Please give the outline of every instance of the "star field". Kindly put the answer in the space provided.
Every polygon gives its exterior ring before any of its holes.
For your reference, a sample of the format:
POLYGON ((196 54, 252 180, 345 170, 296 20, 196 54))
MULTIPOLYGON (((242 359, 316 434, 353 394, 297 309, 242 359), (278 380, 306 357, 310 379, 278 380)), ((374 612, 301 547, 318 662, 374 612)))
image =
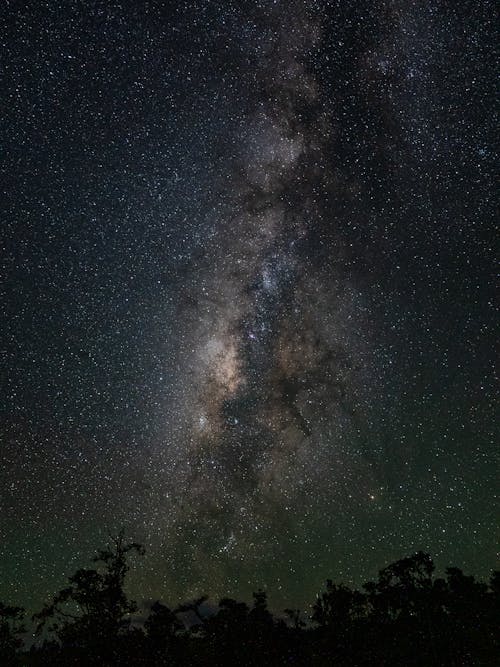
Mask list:
POLYGON ((496 454, 494 354, 494 69, 495 15, 491 2, 330 1, 176 2, 40 2, 30 6, 6 0, 1 10, 4 117, 2 128, 2 398, 0 405, 0 599, 36 610, 108 537, 121 529, 146 547, 146 558, 133 565, 129 587, 136 600, 160 597, 172 603, 200 594, 245 596, 266 585, 272 606, 310 603, 326 577, 360 583, 388 562, 418 550, 432 553, 439 567, 452 563, 478 574, 489 572, 495 561, 496 454))

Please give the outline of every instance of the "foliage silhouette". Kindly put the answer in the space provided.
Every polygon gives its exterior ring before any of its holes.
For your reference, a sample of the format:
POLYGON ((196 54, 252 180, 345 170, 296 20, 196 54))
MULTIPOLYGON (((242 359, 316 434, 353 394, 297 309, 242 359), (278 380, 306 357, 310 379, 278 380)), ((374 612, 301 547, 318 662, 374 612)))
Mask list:
POLYGON ((38 623, 37 630, 38 634, 48 624, 49 631, 54 633, 64 651, 72 655, 73 664, 102 665, 115 663, 117 655, 116 649, 130 633, 130 615, 137 611, 136 603, 128 600, 124 591, 124 581, 128 570, 127 557, 132 550, 142 555, 144 551, 142 546, 133 542, 125 544, 123 532, 113 539, 112 546, 98 552, 92 561, 98 565, 99 569, 81 569, 69 578, 70 585, 58 593, 50 604, 46 605, 34 618, 38 623))
POLYGON ((165 665, 179 658, 180 643, 179 634, 184 628, 182 623, 173 611, 158 601, 152 605, 149 616, 146 620, 144 626, 147 641, 149 644, 149 653, 157 665, 165 665))
POLYGON ((367 666, 483 667, 500 664, 497 631, 499 611, 500 574, 495 573, 488 584, 477 581, 457 568, 448 568, 445 578, 435 578, 433 561, 429 555, 419 552, 389 565, 380 571, 377 580, 368 582, 358 591, 328 579, 325 589, 314 602, 309 616, 297 609, 287 609, 283 618, 274 616, 268 609, 267 596, 263 590, 254 593, 252 605, 229 598, 221 599, 216 608, 208 606, 206 595, 172 609, 159 601, 152 603, 146 620, 131 622, 138 606, 123 592, 131 553, 144 554, 143 548, 134 542, 126 543, 122 533, 113 540, 112 546, 98 552, 94 569, 81 569, 69 578, 69 586, 61 591, 35 617, 39 633, 44 627, 49 636, 29 650, 22 650, 23 610, 0 604, 0 665, 100 666, 123 665, 153 667, 169 666, 272 667, 281 665, 358 667, 367 666))

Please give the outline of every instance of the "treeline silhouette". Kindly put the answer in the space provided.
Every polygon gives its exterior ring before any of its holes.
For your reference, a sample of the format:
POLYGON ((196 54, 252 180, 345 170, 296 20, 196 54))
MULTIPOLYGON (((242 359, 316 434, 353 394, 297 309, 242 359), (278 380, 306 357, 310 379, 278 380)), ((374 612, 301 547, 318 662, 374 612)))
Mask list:
POLYGON ((206 605, 207 598, 203 597, 172 610, 158 601, 153 604, 146 619, 141 623, 131 621, 138 610, 136 603, 128 599, 124 589, 129 557, 132 552, 143 554, 145 550, 137 543, 127 543, 121 533, 110 547, 98 552, 92 568, 79 570, 69 578, 69 585, 58 593, 34 618, 39 641, 27 649, 22 638, 26 631, 24 610, 0 603, 0 665, 87 666, 201 666, 214 665, 225 667, 297 665, 306 666, 468 666, 500 665, 498 639, 500 573, 496 572, 487 585, 455 568, 447 568, 446 578, 433 578, 434 565, 430 555, 420 552, 396 562, 381 570, 377 581, 367 583, 358 591, 329 580, 308 615, 296 609, 286 609, 282 618, 269 612, 265 591, 254 592, 252 605, 229 598, 220 599, 217 609, 206 605))

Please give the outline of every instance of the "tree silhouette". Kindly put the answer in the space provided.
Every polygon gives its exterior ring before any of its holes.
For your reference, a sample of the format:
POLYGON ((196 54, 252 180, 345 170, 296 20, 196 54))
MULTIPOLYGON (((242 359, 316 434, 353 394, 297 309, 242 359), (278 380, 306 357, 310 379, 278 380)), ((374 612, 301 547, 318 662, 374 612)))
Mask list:
POLYGON ((155 664, 162 665, 167 664, 175 659, 178 655, 180 644, 179 633, 185 628, 174 612, 158 601, 152 605, 150 613, 144 624, 147 640, 149 644, 149 652, 155 664))
POLYGON ((219 601, 217 613, 204 621, 203 634, 206 647, 204 653, 213 663, 218 658, 220 666, 233 665, 242 653, 248 653, 248 606, 244 603, 228 598, 224 598, 219 601))
POLYGON ((326 584, 326 591, 319 595, 313 607, 312 620, 320 626, 316 643, 319 654, 325 659, 329 656, 335 656, 338 662, 346 663, 348 655, 352 652, 351 646, 359 646, 356 636, 360 620, 366 616, 366 596, 357 591, 352 590, 343 584, 336 585, 329 579, 326 584))
POLYGON ((58 593, 50 604, 33 617, 38 621, 37 633, 50 621, 49 630, 55 634, 63 649, 74 653, 75 665, 80 658, 84 660, 81 664, 98 665, 113 664, 120 641, 130 627, 130 615, 138 610, 136 603, 127 599, 123 586, 128 567, 127 558, 131 551, 144 554, 143 547, 134 542, 125 543, 122 531, 113 541, 112 546, 98 552, 93 561, 100 569, 81 569, 69 578, 70 585, 58 593))
POLYGON ((408 665, 421 664, 416 661, 425 659, 428 665, 438 664, 438 654, 433 626, 440 617, 441 600, 437 599, 437 606, 433 604, 433 579, 434 563, 429 555, 422 552, 418 552, 411 556, 400 560, 381 570, 377 582, 368 582, 363 587, 367 593, 371 636, 370 641, 374 649, 375 656, 380 660, 388 658, 398 664, 406 659, 408 665))
POLYGON ((342 584, 338 585, 334 584, 331 579, 326 582, 326 592, 322 593, 317 599, 313 607, 312 619, 321 626, 333 629, 342 629, 360 618, 364 617, 366 613, 366 596, 357 591, 353 591, 349 588, 342 584))
POLYGON ((480 656, 485 662, 493 657, 494 653, 498 651, 498 634, 494 629, 500 617, 498 613, 498 589, 495 591, 495 582, 498 578, 498 572, 493 576, 490 591, 487 585, 481 582, 477 582, 473 576, 466 576, 460 569, 452 567, 447 569, 447 585, 444 602, 448 620, 446 631, 455 653, 460 656, 464 663, 474 664, 474 656, 480 656))
POLYGON ((77 666, 211 667, 274 667, 282 665, 352 667, 486 667, 500 664, 497 627, 500 609, 500 574, 495 572, 488 586, 456 568, 448 568, 445 578, 434 578, 434 565, 430 556, 421 551, 381 569, 376 581, 367 582, 361 591, 327 580, 325 590, 316 598, 308 623, 297 609, 285 610, 288 623, 269 612, 266 593, 261 590, 253 593, 253 605, 227 597, 220 600, 217 608, 206 604, 208 597, 202 596, 172 610, 160 601, 155 602, 143 624, 131 622, 131 615, 137 611, 137 605, 126 597, 124 586, 130 554, 145 552, 139 544, 125 542, 122 532, 108 548, 97 552, 94 568, 79 570, 69 578, 69 586, 58 593, 35 618, 40 632, 43 627, 56 639, 47 639, 24 653, 20 653, 23 613, 21 609, 0 604, 0 664, 9 667, 24 665, 60 667, 77 666), (178 615, 188 615, 190 619, 183 623, 178 615))

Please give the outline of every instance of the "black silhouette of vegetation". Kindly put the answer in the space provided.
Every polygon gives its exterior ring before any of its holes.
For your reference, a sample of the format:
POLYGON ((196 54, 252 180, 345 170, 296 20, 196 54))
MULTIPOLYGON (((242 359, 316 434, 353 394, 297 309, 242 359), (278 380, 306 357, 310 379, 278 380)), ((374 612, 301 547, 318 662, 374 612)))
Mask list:
POLYGON ((205 596, 172 610, 159 601, 152 604, 147 620, 137 618, 138 605, 127 598, 124 587, 128 566, 127 558, 133 552, 144 554, 140 544, 126 542, 121 533, 109 547, 97 553, 94 569, 81 569, 69 578, 69 586, 61 591, 34 618, 40 641, 28 649, 20 639, 25 631, 23 609, 0 604, 0 664, 7 666, 36 665, 53 666, 207 666, 236 667, 293 665, 308 666, 440 666, 463 667, 500 665, 498 636, 500 573, 495 573, 488 586, 456 568, 448 568, 445 578, 434 578, 434 563, 428 554, 420 552, 391 564, 379 572, 378 580, 366 583, 360 591, 327 580, 325 590, 316 598, 309 616, 297 609, 286 609, 282 618, 269 612, 265 591, 255 592, 252 605, 229 598, 220 599, 217 609, 207 606, 205 596))

